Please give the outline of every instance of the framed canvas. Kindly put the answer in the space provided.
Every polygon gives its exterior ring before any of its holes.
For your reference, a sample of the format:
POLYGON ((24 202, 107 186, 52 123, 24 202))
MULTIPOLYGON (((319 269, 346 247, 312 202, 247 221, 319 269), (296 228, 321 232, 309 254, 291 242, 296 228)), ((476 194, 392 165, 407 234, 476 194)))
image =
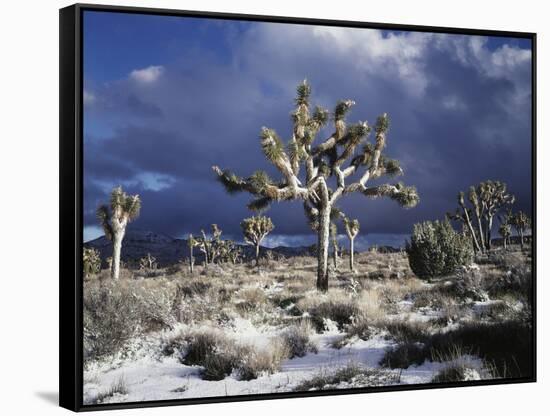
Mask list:
POLYGON ((60 405, 73 410, 93 410, 529 382, 535 381, 536 288, 535 141, 536 131, 536 34, 528 33, 89 5, 75 5, 60 10, 60 405))

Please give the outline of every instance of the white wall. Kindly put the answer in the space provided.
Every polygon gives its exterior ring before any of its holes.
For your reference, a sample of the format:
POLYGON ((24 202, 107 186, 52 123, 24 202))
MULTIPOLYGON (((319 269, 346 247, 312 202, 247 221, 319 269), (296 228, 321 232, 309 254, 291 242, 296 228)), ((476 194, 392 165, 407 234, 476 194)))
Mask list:
MULTIPOLYGON (((11 1, 2 2, 0 14, 0 171, 0 215, 2 227, 0 234, 0 309, 1 330, 0 353, 0 412, 4 414, 57 414, 65 412, 54 404, 57 387, 57 331, 58 132, 58 8, 68 5, 68 1, 11 1)), ((173 415, 191 411, 194 415, 234 414, 245 415, 337 415, 354 411, 366 414, 391 414, 402 412, 412 416, 417 414, 474 415, 485 413, 501 415, 542 414, 545 404, 549 404, 548 362, 543 353, 548 347, 548 331, 544 329, 549 308, 540 301, 546 291, 549 268, 547 260, 549 221, 543 214, 550 208, 545 184, 550 178, 549 158, 548 123, 543 116, 550 114, 548 102, 550 67, 550 49, 547 41, 550 31, 543 1, 506 1, 456 0, 452 2, 411 0, 361 1, 287 1, 205 0, 119 1, 109 0, 113 4, 244 13, 474 28, 530 31, 538 33, 538 88, 539 222, 538 226, 539 244, 539 321, 539 383, 532 384, 391 393, 194 406, 183 409, 176 407, 150 410, 128 410, 118 414, 144 414, 173 415)))

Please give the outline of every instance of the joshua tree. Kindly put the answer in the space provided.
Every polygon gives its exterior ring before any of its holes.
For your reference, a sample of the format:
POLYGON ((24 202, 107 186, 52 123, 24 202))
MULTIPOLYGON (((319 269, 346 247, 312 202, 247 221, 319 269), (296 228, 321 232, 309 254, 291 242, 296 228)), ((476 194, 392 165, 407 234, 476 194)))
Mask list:
POLYGON ((189 269, 191 274, 193 274, 194 270, 194 261, 195 261, 193 253, 193 249, 201 243, 195 239, 192 234, 189 234, 188 238, 187 243, 189 250, 189 269))
POLYGON ((350 242, 350 270, 354 271, 354 240, 359 232, 360 228, 360 224, 357 219, 351 220, 344 216, 344 224, 346 232, 350 242))
POLYGON ((459 192, 457 199, 460 207, 455 214, 446 214, 450 219, 462 222, 466 226, 468 234, 471 236, 472 240, 473 248, 475 252, 483 252, 483 246, 478 240, 478 236, 476 232, 472 223, 472 210, 466 207, 465 202, 464 196, 464 192, 459 192))
POLYGON ((498 231, 501 236, 502 236, 503 240, 503 246, 506 251, 507 247, 507 244, 509 239, 511 235, 511 225, 508 223, 504 222, 500 224, 498 231))
POLYGON ((505 206, 513 204, 515 200, 514 196, 507 193, 507 188, 505 183, 498 181, 493 181, 490 180, 479 183, 477 193, 479 197, 484 214, 485 222, 486 226, 485 235, 486 249, 491 250, 491 237, 493 221, 494 216, 505 206))
POLYGON ((149 253, 147 253, 147 255, 140 259, 139 264, 139 268, 142 270, 151 270, 156 268, 157 266, 156 258, 154 257, 149 253))
POLYGON ((468 195, 468 199, 473 209, 466 207, 464 199, 464 193, 460 192, 458 196, 458 201, 461 208, 454 214, 447 214, 450 219, 462 221, 467 227, 468 232, 472 239, 474 250, 483 252, 491 249, 491 236, 494 217, 504 208, 514 203, 515 197, 507 192, 507 188, 504 182, 488 180, 480 183, 477 187, 471 186, 468 195), (473 222, 474 215, 476 222, 475 226, 473 222))
POLYGON ((128 224, 139 216, 141 205, 139 195, 127 195, 120 186, 113 189, 111 193, 110 205, 102 205, 98 208, 97 213, 98 218, 103 228, 106 238, 113 242, 113 249, 111 275, 112 279, 118 279, 120 270, 120 258, 122 243, 125 233, 128 224))
POLYGON ((221 240, 222 230, 215 224, 211 224, 212 237, 210 239, 202 229, 201 232, 201 237, 197 238, 198 246, 205 256, 205 265, 212 264, 214 263, 219 254, 219 247, 221 240))
POLYGON ((259 266, 259 253, 260 245, 263 240, 274 228, 272 221, 269 217, 263 216, 252 216, 254 217, 247 218, 242 221, 240 225, 242 229, 245 241, 255 247, 255 255, 256 265, 259 266))
POLYGON ((512 218, 511 223, 520 237, 520 244, 522 249, 524 246, 524 235, 525 231, 531 227, 531 221, 529 217, 523 211, 518 211, 512 218))
POLYGON ((99 251, 93 248, 88 248, 84 247, 83 252, 83 268, 84 280, 100 272, 101 266, 101 260, 100 256, 99 251))
POLYGON ((266 209, 273 201, 302 200, 308 216, 318 216, 318 249, 317 288, 321 291, 328 291, 328 255, 331 209, 342 196, 355 193, 374 198, 389 197, 405 207, 414 207, 420 199, 415 188, 406 186, 401 183, 379 185, 368 187, 366 183, 386 175, 391 176, 402 174, 402 170, 396 160, 389 159, 382 154, 385 147, 389 123, 387 113, 378 118, 374 128, 375 134, 374 144, 366 142, 372 128, 365 122, 347 125, 345 117, 355 102, 351 100, 338 101, 330 118, 329 112, 318 106, 311 113, 309 98, 312 90, 305 80, 297 88, 296 107, 292 114, 293 128, 292 134, 286 147, 275 131, 265 127, 261 129, 260 140, 262 149, 266 157, 282 175, 281 180, 274 181, 264 171, 259 171, 246 178, 239 177, 229 171, 224 171, 216 166, 212 167, 220 181, 230 193, 245 191, 250 193, 255 197, 247 207, 254 210, 266 209), (330 119, 334 120, 334 132, 324 141, 314 146, 314 138, 330 119), (355 174, 358 180, 350 184, 346 181, 355 174), (352 157, 360 144, 364 144, 358 155, 352 157), (305 176, 300 175, 301 166, 305 166, 305 176), (331 178, 334 178, 335 188, 330 188, 331 178))

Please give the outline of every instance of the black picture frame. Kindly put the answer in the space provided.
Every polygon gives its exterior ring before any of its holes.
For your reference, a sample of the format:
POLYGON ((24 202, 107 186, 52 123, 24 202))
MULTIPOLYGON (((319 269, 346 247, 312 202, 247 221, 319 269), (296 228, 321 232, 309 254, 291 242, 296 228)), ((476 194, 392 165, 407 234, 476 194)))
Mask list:
POLYGON ((60 132, 60 205, 59 310, 60 317, 59 324, 59 400, 60 406, 75 411, 84 411, 181 405, 222 402, 231 402, 350 394, 472 386, 479 386, 536 382, 536 260, 537 245, 536 224, 536 104, 536 33, 378 23, 306 18, 223 13, 84 4, 76 4, 59 10, 60 52, 60 116, 59 120, 60 132), (83 12, 88 10, 109 12, 210 18, 232 20, 288 23, 408 31, 523 38, 532 41, 532 158, 532 221, 533 323, 532 344, 533 376, 525 378, 514 378, 435 384, 406 385, 307 392, 284 393, 138 402, 114 404, 83 405, 83 365, 82 350, 83 344, 82 267, 83 229, 83 148, 83 78, 82 74, 83 38, 82 24, 83 12))

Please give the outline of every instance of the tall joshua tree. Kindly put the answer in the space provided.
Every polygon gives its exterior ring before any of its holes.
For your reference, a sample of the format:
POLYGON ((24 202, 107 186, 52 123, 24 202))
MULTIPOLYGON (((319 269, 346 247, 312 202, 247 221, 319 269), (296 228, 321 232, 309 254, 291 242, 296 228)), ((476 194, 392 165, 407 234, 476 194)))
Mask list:
POLYGON ((415 188, 406 186, 401 183, 367 186, 368 182, 382 177, 403 174, 398 162, 383 155, 390 121, 386 113, 378 118, 374 127, 375 137, 374 144, 367 141, 372 128, 366 121, 348 125, 345 118, 355 102, 351 100, 339 101, 329 117, 329 111, 318 106, 310 110, 311 86, 305 81, 297 86, 296 107, 292 113, 293 131, 286 146, 274 130, 264 127, 260 134, 260 142, 264 154, 283 177, 279 180, 273 180, 264 171, 258 171, 246 178, 240 177, 229 171, 212 166, 220 181, 230 193, 245 191, 255 196, 248 206, 252 210, 265 209, 274 201, 302 200, 309 216, 318 216, 318 249, 317 288, 321 291, 328 291, 328 253, 331 209, 342 196, 356 193, 372 198, 389 197, 405 207, 414 207, 420 199, 415 188), (334 120, 334 132, 318 145, 314 145, 314 140, 321 129, 330 119, 334 120), (355 182, 347 183, 353 175, 357 175, 355 182), (305 175, 301 175, 301 167, 305 165, 305 175), (354 156, 355 152, 362 143, 362 149, 354 156), (336 186, 330 187, 332 177, 336 186))
POLYGON ((519 211, 511 218, 511 223, 518 234, 520 238, 520 244, 522 249, 524 246, 524 237, 525 231, 531 227, 531 221, 529 217, 523 211, 519 211))
POLYGON ((507 244, 509 239, 511 235, 511 225, 508 223, 504 222, 500 224, 498 231, 499 233, 503 239, 503 246, 506 251, 507 248, 507 244))
POLYGON ((139 216, 141 205, 139 195, 127 195, 120 186, 113 189, 111 193, 110 204, 100 206, 97 211, 97 216, 103 228, 106 237, 113 242, 113 250, 111 270, 111 277, 115 280, 119 278, 120 266, 120 258, 122 243, 126 230, 127 225, 139 216))
POLYGON ((354 238, 358 235, 360 228, 360 222, 356 219, 351 220, 344 216, 344 224, 346 232, 350 242, 350 270, 354 271, 354 238))
POLYGON ((337 226, 335 222, 331 222, 330 227, 330 236, 332 248, 333 262, 334 269, 337 270, 338 268, 338 230, 337 226))
POLYGON ((477 193, 479 197, 484 214, 486 227, 485 236, 486 247, 489 251, 491 248, 491 236, 494 217, 501 209, 514 203, 515 197, 507 192, 507 187, 505 183, 498 181, 494 181, 488 180, 479 184, 477 193))
POLYGON ((482 252, 483 250, 482 244, 478 240, 478 235, 475 230, 472 221, 472 210, 466 207, 465 202, 465 196, 464 192, 459 192, 457 199, 460 207, 455 214, 450 214, 447 216, 451 219, 460 221, 464 223, 468 232, 471 235, 473 247, 475 252, 482 252))
POLYGON ((255 255, 256 265, 259 265, 259 253, 260 245, 263 240, 274 228, 272 221, 269 217, 257 215, 243 220, 240 224, 244 235, 245 241, 255 247, 255 255))

